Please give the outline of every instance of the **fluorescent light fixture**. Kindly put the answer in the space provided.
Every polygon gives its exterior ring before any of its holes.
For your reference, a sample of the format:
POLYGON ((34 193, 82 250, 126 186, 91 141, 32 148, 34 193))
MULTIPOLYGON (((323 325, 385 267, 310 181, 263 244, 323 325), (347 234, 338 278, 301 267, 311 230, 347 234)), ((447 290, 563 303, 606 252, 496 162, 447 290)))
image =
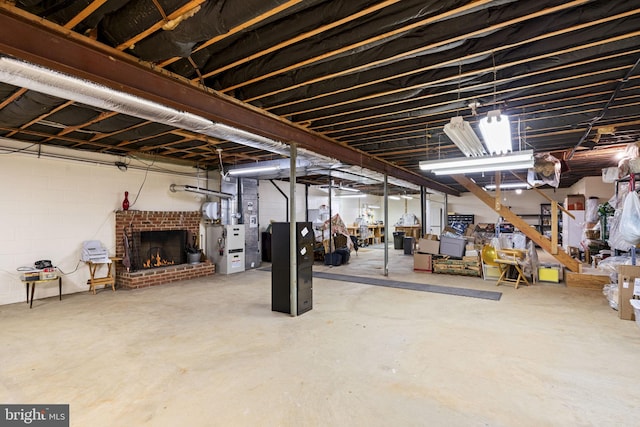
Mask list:
POLYGON ((398 196, 395 196, 391 195, 393 196, 388 196, 388 199, 395 200, 400 200, 402 199, 398 196))
MULTIPOLYGON (((508 182, 506 183, 502 183, 500 184, 500 188, 501 190, 508 189, 528 189, 532 187, 527 183, 513 182, 508 182)), ((487 190, 494 190, 496 189, 496 185, 494 184, 488 184, 483 187, 487 190)))
POLYGON ((402 195, 401 198, 409 200, 412 200, 413 198, 412 196, 406 195, 402 195))
POLYGON ((330 185, 332 186, 327 185, 323 185, 319 187, 322 189, 328 190, 330 188, 336 190, 346 191, 351 192, 356 192, 356 193, 360 192, 360 190, 356 188, 351 187, 347 187, 340 185, 330 185))
POLYGON ((275 171, 281 169, 276 165, 272 166, 263 166, 249 167, 232 169, 228 170, 229 175, 235 176, 236 175, 240 175, 255 174, 263 172, 275 171))
POLYGON ((462 117, 456 116, 457 117, 452 117, 450 122, 444 126, 444 132, 463 153, 466 157, 477 157, 486 154, 486 152, 480 140, 468 122, 464 121, 462 117))
POLYGON ((360 191, 359 189, 355 188, 340 186, 336 188, 339 189, 337 190, 352 192, 359 193, 360 191))
POLYGON ((470 173, 509 170, 527 169, 534 166, 533 150, 527 150, 498 156, 489 156, 469 158, 462 158, 446 159, 427 161, 420 161, 420 170, 430 171, 437 175, 461 174, 470 173))
POLYGON ((366 198, 367 195, 365 194, 359 193, 361 194, 343 194, 335 195, 335 197, 342 198, 366 198))
POLYGON ((510 123, 509 118, 506 114, 501 114, 501 110, 493 110, 488 112, 487 116, 480 120, 479 125, 485 144, 488 150, 489 154, 505 154, 513 151, 512 144, 510 123))

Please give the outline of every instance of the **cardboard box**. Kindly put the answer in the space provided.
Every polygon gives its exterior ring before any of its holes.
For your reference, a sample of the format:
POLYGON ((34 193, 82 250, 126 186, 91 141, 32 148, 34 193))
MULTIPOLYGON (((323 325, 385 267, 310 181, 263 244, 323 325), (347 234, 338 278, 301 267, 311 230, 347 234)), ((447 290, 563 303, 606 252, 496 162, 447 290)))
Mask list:
POLYGON ((618 267, 618 314, 620 319, 627 320, 634 320, 635 317, 633 308, 630 303, 630 301, 634 294, 634 290, 637 278, 640 283, 640 266, 620 265, 618 267))
POLYGON ((421 253, 430 254, 439 254, 440 248, 440 241, 437 240, 437 236, 433 235, 425 235, 429 238, 423 238, 419 239, 418 244, 417 252, 421 253), (436 240, 432 240, 431 236, 436 237, 436 240))
POLYGON ((576 195, 567 195, 565 199, 564 207, 568 210, 585 210, 585 196, 580 194, 576 195))
POLYGON ((464 236, 468 237, 472 237, 475 231, 476 226, 474 225, 476 224, 469 224, 466 229, 464 233, 464 236))
POLYGON ((428 272, 432 272, 432 254, 414 253, 414 270, 417 271, 428 272))
POLYGON ((448 255, 454 257, 461 258, 464 254, 466 243, 466 239, 462 238, 456 238, 445 236, 441 236, 440 245, 440 254, 444 255, 448 255))

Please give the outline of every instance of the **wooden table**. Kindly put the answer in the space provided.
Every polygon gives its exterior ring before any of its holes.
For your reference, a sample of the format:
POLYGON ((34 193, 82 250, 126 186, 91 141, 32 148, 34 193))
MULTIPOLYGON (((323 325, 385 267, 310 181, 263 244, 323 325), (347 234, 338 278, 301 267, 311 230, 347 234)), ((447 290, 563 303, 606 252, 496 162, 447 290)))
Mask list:
POLYGON ((122 258, 110 257, 110 262, 95 263, 91 261, 86 261, 87 266, 88 264, 90 275, 90 279, 86 282, 90 286, 90 290, 95 296, 96 292, 95 286, 103 285, 106 287, 110 285, 113 291, 115 292, 115 274, 112 273, 112 266, 115 261, 123 259, 122 258), (103 277, 96 277, 96 274, 99 268, 104 265, 108 266, 107 267, 107 275, 103 277))
POLYGON ((384 225, 378 224, 366 225, 368 232, 367 236, 363 236, 360 234, 361 226, 347 226, 347 229, 350 235, 356 236, 359 239, 366 240, 367 244, 384 243, 384 225))
POLYGON ((61 301, 62 291, 62 278, 63 277, 59 276, 54 278, 38 280, 23 280, 26 286, 26 290, 27 304, 28 302, 31 310, 33 302, 34 297, 34 293, 36 284, 41 283, 45 283, 55 281, 57 280, 59 285, 59 298, 61 301), (31 296, 29 300, 29 287, 31 284, 31 296))
POLYGON ((416 241, 420 238, 422 237, 421 234, 422 229, 421 225, 413 225, 411 226, 395 226, 395 231, 398 232, 404 232, 406 237, 413 237, 416 241))

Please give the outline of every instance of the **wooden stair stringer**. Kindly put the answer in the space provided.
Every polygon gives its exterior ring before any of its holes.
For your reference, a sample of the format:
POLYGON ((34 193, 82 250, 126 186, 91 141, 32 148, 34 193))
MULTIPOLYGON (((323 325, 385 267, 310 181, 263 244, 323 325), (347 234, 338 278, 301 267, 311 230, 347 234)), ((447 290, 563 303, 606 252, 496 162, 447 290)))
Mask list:
POLYGON ((513 212, 507 207, 496 204, 496 199, 464 175, 450 175, 453 179, 464 187, 488 206, 494 210, 507 221, 511 223, 520 231, 533 241, 572 272, 579 273, 582 271, 582 263, 569 255, 561 248, 552 248, 551 241, 541 234, 523 219, 513 212))

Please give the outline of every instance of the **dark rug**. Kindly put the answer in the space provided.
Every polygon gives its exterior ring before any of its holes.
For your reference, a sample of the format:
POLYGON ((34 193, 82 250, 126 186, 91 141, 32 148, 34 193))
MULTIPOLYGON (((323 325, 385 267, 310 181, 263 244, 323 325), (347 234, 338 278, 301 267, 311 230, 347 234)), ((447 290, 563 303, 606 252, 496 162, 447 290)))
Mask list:
MULTIPOLYGON (((313 272, 313 277, 331 280, 343 281, 378 286, 395 288, 434 293, 483 299, 497 301, 501 300, 502 292, 487 291, 465 288, 460 288, 441 285, 424 284, 420 283, 398 281, 385 279, 338 274, 322 272, 313 272)), ((271 271, 271 268, 260 268, 261 271, 271 271)))

